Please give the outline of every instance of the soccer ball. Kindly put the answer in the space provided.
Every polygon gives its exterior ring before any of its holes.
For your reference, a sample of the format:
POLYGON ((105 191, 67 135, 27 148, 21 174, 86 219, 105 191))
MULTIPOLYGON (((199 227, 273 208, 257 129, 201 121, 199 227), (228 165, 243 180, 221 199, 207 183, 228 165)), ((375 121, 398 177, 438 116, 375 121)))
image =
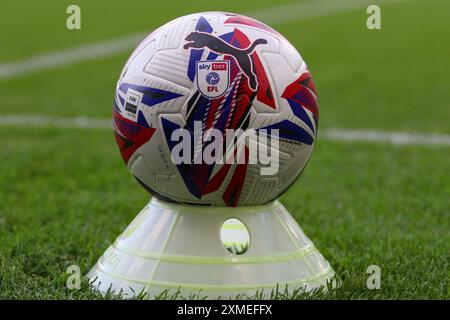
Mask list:
POLYGON ((306 64, 295 48, 281 35, 269 26, 246 16, 219 12, 205 12, 180 17, 159 28, 144 39, 128 60, 118 80, 113 109, 115 137, 122 156, 129 170, 144 188, 160 200, 186 204, 229 206, 240 206, 265 204, 277 198, 297 179, 308 161, 317 135, 318 115, 317 93, 306 64))

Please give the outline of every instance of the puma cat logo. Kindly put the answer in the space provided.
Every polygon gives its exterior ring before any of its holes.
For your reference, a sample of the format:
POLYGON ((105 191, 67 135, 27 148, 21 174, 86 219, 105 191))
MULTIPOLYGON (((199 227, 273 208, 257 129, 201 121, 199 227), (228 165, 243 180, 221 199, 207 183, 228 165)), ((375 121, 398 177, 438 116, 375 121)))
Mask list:
POLYGON ((253 52, 256 46, 260 44, 267 44, 267 40, 261 38, 256 40, 249 46, 245 49, 237 48, 219 38, 207 33, 195 31, 191 33, 184 39, 189 42, 184 45, 184 49, 194 48, 199 49, 206 47, 218 54, 224 54, 232 56, 248 79, 250 88, 254 91, 256 91, 258 86, 255 70, 250 56, 253 52))

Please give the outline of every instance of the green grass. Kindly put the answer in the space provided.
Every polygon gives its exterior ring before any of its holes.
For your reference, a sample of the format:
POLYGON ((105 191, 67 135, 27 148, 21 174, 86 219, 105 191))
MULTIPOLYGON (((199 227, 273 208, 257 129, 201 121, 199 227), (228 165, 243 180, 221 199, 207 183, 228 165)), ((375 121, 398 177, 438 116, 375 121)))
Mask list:
MULTIPOLYGON (((450 191, 446 173, 447 149, 420 147, 395 147, 387 145, 372 145, 320 142, 304 175, 281 199, 287 208, 297 219, 305 232, 332 263, 342 280, 342 287, 326 297, 349 298, 444 298, 448 288, 448 258, 450 241, 448 211, 448 195, 450 191), (372 264, 380 265, 382 272, 382 289, 371 291, 366 288, 366 268, 372 264), (435 168, 424 175, 423 168, 435 168)), ((86 288, 83 292, 74 292, 65 288, 65 269, 72 264, 77 264, 85 274, 96 260, 146 203, 148 197, 126 171, 113 143, 112 134, 107 131, 32 129, 27 132, 17 129, 1 129, 1 134, 8 138, 3 147, 0 189, 2 208, 0 236, 2 240, 1 255, 1 280, 0 298, 44 298, 93 297, 86 288)))
MULTIPOLYGON (((341 280, 341 287, 330 292, 277 298, 381 299, 449 299, 450 223, 450 183, 449 170, 450 148, 443 146, 395 146, 384 144, 330 142, 319 140, 311 160, 303 175, 281 200, 335 269, 341 280), (381 290, 368 290, 366 268, 373 264, 381 266, 381 290)), ((77 263, 84 275, 148 201, 148 194, 136 183, 123 165, 110 130, 95 130, 20 128, 0 126, 1 141, 0 164, 0 299, 79 299, 102 298, 84 283, 81 290, 66 289, 66 267, 77 263)), ((318 86, 321 105, 321 128, 335 127, 442 133, 450 133, 449 53, 450 45, 446 39, 450 24, 446 14, 450 8, 448 1, 424 2, 413 0, 387 6, 382 11, 382 31, 370 31, 365 28, 365 10, 277 25, 277 29, 296 45, 309 65, 318 86)), ((131 20, 123 12, 123 1, 81 1, 83 30, 71 32, 64 28, 66 1, 51 2, 54 5, 20 7, 6 1, 0 27, 9 32, 0 34, 0 63, 17 60, 40 53, 153 29, 167 20, 189 12, 217 9, 232 11, 254 11, 254 2, 232 1, 219 8, 206 1, 167 3, 140 2, 131 20)), ((54 116, 82 116, 110 117, 113 92, 117 76, 129 53, 0 81, 0 114, 38 114, 54 116)), ((258 1, 258 8, 273 6, 273 1, 258 1)))

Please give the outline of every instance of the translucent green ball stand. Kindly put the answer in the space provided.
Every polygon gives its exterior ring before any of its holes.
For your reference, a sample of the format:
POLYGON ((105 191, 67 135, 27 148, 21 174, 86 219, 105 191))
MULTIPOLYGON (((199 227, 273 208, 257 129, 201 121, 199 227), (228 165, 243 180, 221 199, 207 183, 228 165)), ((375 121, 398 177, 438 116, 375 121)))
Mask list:
POLYGON ((143 291, 151 298, 164 292, 169 295, 178 293, 179 298, 204 297, 211 299, 261 296, 269 298, 271 293, 278 291, 284 293, 300 289, 307 291, 323 286, 334 277, 334 270, 278 200, 263 206, 242 207, 234 208, 179 205, 163 202, 153 198, 128 227, 107 250, 88 274, 94 286, 104 293, 109 289, 118 292, 122 290, 124 298, 130 298, 143 291), (247 228, 250 240, 246 252, 237 256, 226 249, 221 234, 222 223, 231 217, 240 220, 247 228))

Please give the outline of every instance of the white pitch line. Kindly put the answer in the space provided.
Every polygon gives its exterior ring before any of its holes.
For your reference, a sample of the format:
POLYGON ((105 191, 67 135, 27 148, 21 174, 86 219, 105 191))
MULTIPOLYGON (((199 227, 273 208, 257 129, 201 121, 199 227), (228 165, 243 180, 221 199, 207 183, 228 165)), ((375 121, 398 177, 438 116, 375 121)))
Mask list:
MULTIPOLYGON (((0 64, 0 80, 6 79, 39 71, 72 64, 75 63, 110 56, 124 52, 136 46, 145 37, 146 33, 135 33, 120 38, 98 42, 94 44, 83 45, 64 50, 45 53, 20 61, 0 64)), ((282 5, 264 9, 246 14, 248 15, 274 25, 333 15, 367 7, 370 3, 381 4, 388 4, 395 3, 406 0, 380 0, 376 1, 360 0, 311 0, 311 1, 282 5)))
POLYGON ((382 143, 390 143, 396 145, 439 145, 450 146, 450 135, 417 133, 395 132, 390 131, 368 130, 361 130, 339 129, 329 129, 319 130, 319 139, 330 140, 355 142, 359 141, 363 142, 382 143))
MULTIPOLYGON (((372 4, 379 5, 384 5, 402 2, 407 0, 312 0, 310 1, 287 4, 261 10, 250 13, 248 15, 269 24, 273 24, 275 25, 329 16, 353 11, 358 9, 365 8, 372 4)), ((363 11, 362 23, 365 23, 366 11, 363 11)))
MULTIPOLYGON (((352 142, 389 143, 395 145, 421 145, 450 146, 450 135, 436 134, 414 133, 399 132, 372 130, 330 129, 323 129, 319 130, 319 140, 327 140, 352 142)), ((5 127, 9 126, 14 127, 57 128, 60 129, 89 129, 112 130, 112 119, 81 117, 70 118, 62 117, 51 117, 36 115, 5 115, 0 117, 0 126, 5 127)))
POLYGON ((101 42, 94 44, 84 45, 64 50, 42 54, 22 61, 9 63, 0 65, 0 80, 31 73, 36 71, 49 69, 60 66, 68 65, 82 61, 111 56, 128 50, 144 38, 145 34, 140 33, 130 35, 120 38, 101 42))
POLYGON ((51 117, 39 115, 21 115, 17 114, 15 115, 6 115, 0 116, 0 126, 26 127, 45 128, 50 128, 73 129, 79 128, 84 129, 108 129, 112 130, 112 119, 93 118, 85 117, 76 117, 72 118, 62 117, 51 117))

